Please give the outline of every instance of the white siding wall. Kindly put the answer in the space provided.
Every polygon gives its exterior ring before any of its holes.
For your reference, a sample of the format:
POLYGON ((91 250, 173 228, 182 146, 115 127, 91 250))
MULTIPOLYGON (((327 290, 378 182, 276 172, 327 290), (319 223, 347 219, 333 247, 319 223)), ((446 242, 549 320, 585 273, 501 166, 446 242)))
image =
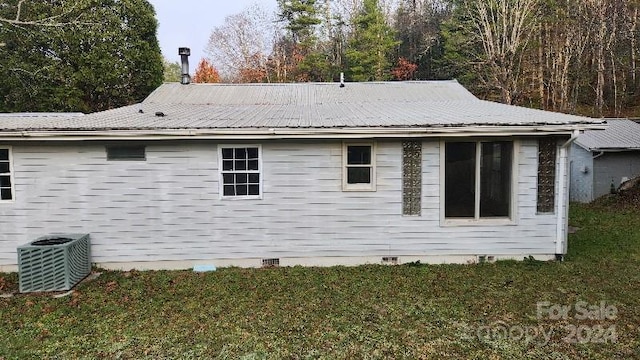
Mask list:
POLYGON ((91 233, 93 261, 98 263, 220 259, 385 256, 555 254, 556 215, 536 215, 537 143, 534 139, 520 141, 519 153, 516 225, 492 226, 440 226, 440 201, 439 140, 426 140, 423 146, 423 196, 421 216, 402 216, 401 174, 402 148, 400 141, 377 141, 377 192, 342 192, 342 144, 338 142, 263 142, 263 200, 236 200, 220 199, 218 193, 218 158, 216 142, 153 142, 147 144, 147 161, 107 161, 103 144, 32 145, 14 144, 13 153, 16 190, 15 203, 0 203, 0 265, 16 265, 16 247, 42 235, 53 233, 91 233))

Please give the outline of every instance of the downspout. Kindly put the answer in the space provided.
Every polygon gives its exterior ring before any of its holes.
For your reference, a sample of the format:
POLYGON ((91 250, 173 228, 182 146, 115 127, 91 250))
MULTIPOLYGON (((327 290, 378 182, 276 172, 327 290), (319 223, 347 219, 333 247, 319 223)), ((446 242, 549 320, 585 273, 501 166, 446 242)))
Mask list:
MULTIPOLYGON (((595 186, 595 177, 593 169, 595 169, 596 162, 595 160, 605 155, 605 151, 600 151, 596 154, 592 155, 591 164, 592 171, 591 174, 591 180, 590 184, 591 184, 590 188, 591 194, 589 201, 593 201, 595 196, 596 191, 595 186)), ((613 193, 615 189, 612 178, 610 193, 613 193)))
POLYGON ((567 157, 568 148, 576 139, 580 132, 579 130, 574 130, 570 139, 560 146, 559 159, 559 173, 560 185, 558 191, 558 208, 557 217, 556 240, 556 248, 555 252, 557 260, 563 260, 566 250, 566 244, 568 224, 568 211, 569 207, 567 202, 565 189, 568 185, 567 166, 567 157), (566 219, 567 223, 563 223, 563 218, 566 219))

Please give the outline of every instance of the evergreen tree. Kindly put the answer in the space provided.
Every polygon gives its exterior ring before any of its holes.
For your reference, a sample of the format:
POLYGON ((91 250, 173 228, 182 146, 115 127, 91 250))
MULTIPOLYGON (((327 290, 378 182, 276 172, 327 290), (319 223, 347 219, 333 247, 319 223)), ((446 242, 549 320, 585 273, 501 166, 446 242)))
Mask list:
MULTIPOLYGON (((278 0, 280 12, 279 16, 281 21, 285 22, 285 28, 288 32, 288 36, 280 40, 278 44, 280 54, 292 64, 293 70, 293 81, 323 81, 331 77, 331 66, 328 59, 329 55, 325 53, 319 43, 317 28, 322 23, 321 14, 323 4, 316 0, 278 0)), ((326 2, 323 6, 329 6, 326 2)))
POLYGON ((391 27, 387 24, 385 17, 378 3, 378 0, 364 0, 363 7, 354 20, 355 27, 353 36, 349 43, 346 53, 348 68, 347 74, 353 81, 378 81, 390 79, 389 71, 391 66, 390 58, 393 51, 399 43, 395 38, 395 33, 391 27))
POLYGON ((278 0, 280 12, 279 16, 281 20, 286 22, 285 28, 289 31, 294 42, 308 47, 313 45, 317 38, 315 34, 315 26, 321 23, 318 13, 318 5, 316 0, 278 0))
POLYGON ((163 81, 163 63, 156 37, 157 24, 153 7, 145 0, 80 0, 59 2, 25 1, 13 0, 0 8, 0 44, 0 74, 0 111, 71 111, 92 112, 121 106, 141 101, 163 81))
POLYGON ((171 62, 165 58, 163 61, 163 78, 164 82, 181 82, 181 73, 182 71, 180 63, 176 61, 175 62, 171 62))
POLYGON ((470 40, 473 36, 471 31, 472 27, 470 19, 466 16, 466 12, 462 4, 458 4, 452 13, 451 17, 443 21, 440 25, 440 38, 442 42, 442 52, 440 57, 434 60, 439 72, 443 74, 443 78, 456 79, 469 89, 476 95, 485 94, 486 90, 481 89, 479 77, 479 73, 484 71, 484 68, 473 67, 478 62, 476 54, 482 51, 481 46, 477 43, 470 40))

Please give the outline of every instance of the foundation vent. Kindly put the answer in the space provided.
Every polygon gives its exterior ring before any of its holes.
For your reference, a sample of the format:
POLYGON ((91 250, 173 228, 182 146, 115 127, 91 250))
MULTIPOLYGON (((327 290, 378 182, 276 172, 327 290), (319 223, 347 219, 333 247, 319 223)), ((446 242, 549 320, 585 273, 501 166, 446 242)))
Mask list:
POLYGON ((394 257, 382 257, 382 264, 397 265, 398 263, 398 257, 392 256, 394 257))
POLYGON ((280 265, 280 259, 278 258, 268 258, 266 259, 262 259, 262 267, 279 267, 280 265))
POLYGON ((496 261, 495 256, 489 255, 479 255, 478 258, 478 263, 492 263, 496 261))

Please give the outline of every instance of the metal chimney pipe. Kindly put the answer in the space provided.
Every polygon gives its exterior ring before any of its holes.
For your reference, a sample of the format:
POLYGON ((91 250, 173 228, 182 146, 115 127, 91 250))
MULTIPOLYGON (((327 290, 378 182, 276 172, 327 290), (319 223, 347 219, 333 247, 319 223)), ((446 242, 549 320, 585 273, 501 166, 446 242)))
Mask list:
POLYGON ((190 55, 190 48, 184 47, 180 47, 178 53, 181 57, 182 68, 181 83, 181 84, 186 85, 190 84, 191 80, 189 73, 189 65, 188 58, 190 55))
POLYGON ((342 71, 340 74, 340 88, 345 87, 344 73, 342 71))

